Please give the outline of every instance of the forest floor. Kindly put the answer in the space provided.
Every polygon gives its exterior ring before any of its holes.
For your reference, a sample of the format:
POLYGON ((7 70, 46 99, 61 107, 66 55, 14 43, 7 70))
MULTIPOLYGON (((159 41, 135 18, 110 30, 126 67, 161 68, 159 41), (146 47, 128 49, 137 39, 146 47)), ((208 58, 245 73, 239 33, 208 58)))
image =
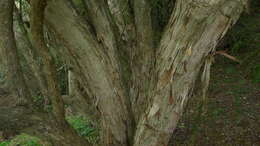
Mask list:
MULTIPOLYGON (((246 78, 240 66, 232 63, 225 63, 224 61, 220 61, 221 63, 214 64, 212 71, 212 76, 209 89, 208 102, 206 113, 201 115, 195 112, 199 110, 198 99, 192 99, 189 104, 177 129, 176 129, 170 146, 242 146, 260 146, 260 83, 252 83, 252 80, 246 78)), ((224 60, 221 56, 218 60, 224 60)))

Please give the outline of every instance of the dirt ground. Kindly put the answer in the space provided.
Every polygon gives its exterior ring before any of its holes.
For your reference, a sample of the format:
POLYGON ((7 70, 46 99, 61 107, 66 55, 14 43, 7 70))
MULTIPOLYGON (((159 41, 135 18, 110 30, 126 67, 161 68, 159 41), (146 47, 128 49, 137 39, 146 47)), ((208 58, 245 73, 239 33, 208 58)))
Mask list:
POLYGON ((240 65, 227 61, 220 61, 226 59, 222 57, 218 57, 219 62, 214 65, 212 71, 212 77, 208 96, 209 100, 206 113, 200 116, 195 112, 200 108, 196 105, 198 99, 192 99, 188 105, 187 109, 178 127, 174 133, 173 138, 170 143, 170 146, 242 146, 260 146, 260 84, 254 84, 251 80, 247 78, 240 65))

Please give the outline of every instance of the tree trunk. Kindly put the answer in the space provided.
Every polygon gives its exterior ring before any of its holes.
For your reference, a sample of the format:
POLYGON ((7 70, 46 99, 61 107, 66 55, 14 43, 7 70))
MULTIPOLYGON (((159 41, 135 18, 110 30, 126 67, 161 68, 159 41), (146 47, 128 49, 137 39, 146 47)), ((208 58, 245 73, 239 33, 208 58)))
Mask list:
POLYGON ((134 146, 163 146, 167 144, 172 133, 176 127, 187 101, 192 94, 195 81, 202 65, 207 57, 213 54, 218 41, 222 38, 227 31, 237 20, 243 9, 243 5, 238 1, 227 1, 223 0, 217 1, 206 1, 202 2, 198 1, 181 0, 177 0, 175 9, 165 30, 158 50, 156 55, 157 59, 156 66, 156 70, 158 77, 158 81, 155 89, 152 95, 153 100, 140 121, 137 127, 134 146))
MULTIPOLYGON (((193 93, 194 85, 202 66, 208 58, 213 57, 217 43, 221 40, 229 28, 236 22, 244 8, 247 0, 175 0, 174 9, 170 17, 166 22, 163 32, 159 32, 154 26, 152 13, 153 3, 147 0, 107 0, 86 0, 84 9, 88 13, 82 18, 68 0, 32 0, 31 5, 31 26, 33 47, 38 49, 39 56, 43 62, 43 70, 46 81, 46 92, 52 103, 53 111, 50 117, 39 116, 47 128, 48 133, 55 145, 91 145, 78 137, 65 120, 63 100, 58 85, 55 67, 44 38, 44 24, 53 31, 53 35, 63 43, 60 53, 73 67, 73 77, 77 78, 69 81, 78 81, 82 89, 78 92, 84 92, 72 99, 80 102, 77 107, 90 105, 95 109, 101 121, 101 146, 166 146, 183 112, 185 105, 193 93)), ((7 0, 3 0, 0 6, 6 9, 1 9, 0 20, 5 18, 6 12, 10 18, 11 13, 6 4, 7 0)), ((0 34, 7 37, 11 32, 1 28, 5 28, 5 21, 0 21, 0 34)), ((5 49, 4 43, 2 38, 0 42, 0 47, 5 49)), ((79 87, 70 86, 70 93, 79 87)), ((15 48, 9 41, 10 48, 15 48)), ((8 28, 13 24, 9 21, 8 28)), ((20 69, 17 64, 14 69, 20 69)), ((168 9, 167 4, 162 7, 168 9)), ((7 42, 13 38, 6 38, 7 42)), ((169 0, 162 1, 168 4, 169 0)), ((18 58, 16 53, 13 57, 18 58)))
POLYGON ((7 83, 7 88, 8 86, 11 90, 11 91, 18 95, 19 98, 17 104, 27 104, 31 101, 32 98, 25 82, 24 76, 22 71, 17 50, 16 45, 13 29, 13 14, 12 16, 14 6, 14 2, 11 0, 4 0, 0 2, 0 32, 1 36, 0 43, 0 49, 1 57, 3 61, 4 68, 8 69, 7 70, 5 74, 6 78, 5 80, 7 83))
MULTIPOLYGON (((22 7, 21 6, 19 10, 16 5, 16 7, 14 9, 15 18, 17 19, 17 29, 15 34, 17 35, 16 39, 19 51, 22 54, 25 59, 25 64, 28 65, 29 70, 33 72, 30 73, 33 75, 33 80, 31 77, 28 79, 28 83, 32 91, 33 92, 36 90, 38 91, 40 88, 41 93, 46 97, 44 98, 48 98, 46 94, 48 89, 47 90, 46 80, 42 71, 42 65, 40 64, 39 57, 40 59, 38 52, 37 54, 37 49, 32 46, 32 43, 29 35, 30 35, 23 21, 22 11, 23 11, 22 7)), ((35 94, 39 94, 39 91, 38 93, 34 93, 35 94)))
POLYGON ((135 26, 134 30, 129 28, 128 32, 136 37, 136 45, 130 45, 131 39, 125 40, 132 48, 132 56, 134 60, 131 67, 133 72, 132 88, 130 97, 126 96, 120 73, 118 55, 117 49, 122 48, 122 39, 117 37, 120 33, 120 25, 117 20, 125 21, 119 16, 112 19, 105 5, 102 1, 88 1, 86 6, 90 16, 91 25, 80 18, 74 10, 63 0, 58 0, 49 3, 46 13, 48 23, 55 29, 57 35, 62 38, 73 59, 77 61, 76 68, 77 72, 81 73, 80 77, 84 80, 86 88, 88 88, 91 99, 93 99, 101 113, 102 125, 101 135, 102 134, 103 145, 132 145, 132 142, 136 146, 166 145, 181 115, 186 102, 192 93, 195 81, 202 65, 207 57, 213 54, 216 44, 223 36, 231 25, 235 23, 243 9, 243 4, 235 0, 211 2, 212 1, 193 1, 187 0, 183 1, 179 0, 176 1, 175 8, 162 36, 159 47, 155 46, 153 38, 153 32, 149 15, 150 8, 149 3, 136 1, 133 5, 135 14, 135 23, 129 23, 135 26), (134 139, 132 138, 134 130, 133 127, 135 122, 138 123, 134 139))
MULTIPOLYGON (((56 35, 60 36, 70 53, 71 57, 76 60, 75 71, 81 73, 81 77, 84 81, 84 86, 90 91, 89 95, 99 110, 101 115, 101 126, 102 128, 101 137, 103 145, 120 146, 128 145, 128 137, 132 135, 132 125, 129 114, 129 110, 126 104, 127 100, 120 79, 117 57, 115 54, 116 48, 114 48, 115 40, 112 33, 108 34, 112 37, 104 37, 102 33, 112 30, 108 27, 100 25, 97 38, 93 36, 89 26, 80 18, 66 1, 62 0, 56 0, 54 1, 50 1, 46 10, 46 18, 49 23, 56 31, 56 35), (70 38, 74 36, 74 40, 70 38)), ((97 9, 98 14, 101 17, 106 17, 103 13, 99 13, 97 9)), ((95 7, 95 2, 92 3, 95 7)))
POLYGON ((33 101, 29 95, 29 92, 26 86, 25 82, 19 61, 14 37, 13 26, 13 13, 14 1, 8 0, 4 0, 0 2, 0 33, 1 37, 0 42, 1 55, 7 55, 3 56, 8 68, 8 79, 13 82, 8 84, 16 93, 18 97, 10 95, 6 95, 0 94, 0 131, 3 131, 5 133, 10 133, 17 134, 21 132, 25 132, 32 135, 36 135, 41 137, 44 139, 52 141, 55 145, 68 146, 75 145, 83 146, 90 145, 76 134, 74 130, 67 125, 60 126, 58 122, 51 116, 45 113, 39 113, 19 102, 18 104, 12 102, 25 98, 27 104, 32 104, 33 101))
POLYGON ((64 140, 69 139, 69 142, 76 142, 74 143, 80 146, 83 145, 89 145, 89 143, 84 140, 77 135, 75 130, 70 127, 66 121, 65 118, 65 112, 64 105, 57 79, 57 73, 47 46, 45 43, 44 36, 43 23, 44 25, 44 14, 45 8, 47 4, 45 0, 35 0, 31 2, 32 7, 31 22, 31 26, 32 38, 34 47, 38 48, 39 49, 39 53, 42 58, 43 68, 44 71, 48 89, 48 93, 47 94, 51 101, 52 107, 52 113, 55 120, 56 126, 64 133, 63 136, 66 136, 64 140))

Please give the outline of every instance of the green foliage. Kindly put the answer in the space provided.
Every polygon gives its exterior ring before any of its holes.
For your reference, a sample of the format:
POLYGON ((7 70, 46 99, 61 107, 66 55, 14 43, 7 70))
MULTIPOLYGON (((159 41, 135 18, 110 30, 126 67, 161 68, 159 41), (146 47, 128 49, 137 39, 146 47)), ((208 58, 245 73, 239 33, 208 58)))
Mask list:
POLYGON ((80 135, 86 138, 89 142, 93 143, 97 143, 98 141, 98 130, 95 128, 94 127, 91 123, 91 121, 81 116, 69 116, 71 117, 67 117, 67 120, 72 126, 79 134, 80 135))
POLYGON ((230 75, 231 74, 235 74, 239 71, 234 67, 236 66, 228 65, 223 69, 225 69, 225 73, 230 75))
POLYGON ((42 146, 44 145, 40 143, 42 143, 40 139, 35 137, 30 136, 26 134, 22 134, 15 137, 15 138, 9 141, 5 141, 1 143, 0 142, 0 146, 42 146))
POLYGON ((10 141, 3 141, 5 142, 1 142, 0 145, 1 146, 8 146, 10 143, 10 141))
POLYGON ((256 30, 260 27, 260 23, 257 17, 258 16, 249 16, 246 14, 244 14, 240 19, 239 21, 231 30, 227 35, 228 40, 227 40, 230 47, 229 47, 232 53, 241 53, 254 51, 256 49, 260 47, 258 41, 259 43, 260 37, 260 32, 256 30))
POLYGON ((252 74, 253 82, 256 83, 260 83, 260 64, 259 64, 255 65, 255 67, 253 69, 252 74))
POLYGON ((259 65, 260 59, 260 30, 259 32, 260 24, 260 20, 259 22, 260 17, 259 12, 260 14, 260 2, 258 1, 252 1, 251 7, 252 6, 250 14, 243 14, 239 21, 237 23, 228 33, 226 37, 226 44, 223 49, 229 49, 229 53, 237 57, 242 61, 241 68, 243 68, 243 73, 248 77, 255 83, 260 83, 260 63, 259 65))
POLYGON ((37 95, 39 96, 34 96, 34 102, 40 105, 43 103, 44 99, 45 98, 41 95, 37 95))
MULTIPOLYGON (((80 135, 87 139, 90 142, 94 144, 98 143, 99 139, 98 129, 94 128, 94 127, 91 123, 91 121, 81 116, 69 116, 71 117, 67 117, 67 120, 71 125, 78 133, 80 135)), ((10 140, 8 141, 4 141, 0 143, 0 146, 45 146, 49 145, 47 143, 43 143, 39 138, 30 136, 26 134, 21 134, 10 140)))

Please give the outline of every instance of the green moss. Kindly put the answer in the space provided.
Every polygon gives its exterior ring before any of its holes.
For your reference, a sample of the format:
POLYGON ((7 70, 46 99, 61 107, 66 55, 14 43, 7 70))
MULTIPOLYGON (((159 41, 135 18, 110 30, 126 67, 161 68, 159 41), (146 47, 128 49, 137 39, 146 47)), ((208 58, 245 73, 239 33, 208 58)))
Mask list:
POLYGON ((67 120, 71 125, 78 133, 80 135, 86 138, 89 142, 93 143, 97 143, 99 138, 98 134, 98 130, 92 125, 91 121, 86 118, 79 116, 69 116, 71 117, 67 117, 67 120))
POLYGON ((16 137, 9 141, 5 141, 1 143, 0 142, 0 146, 45 146, 47 145, 43 145, 42 141, 39 138, 30 136, 26 134, 21 134, 17 136, 16 137))

